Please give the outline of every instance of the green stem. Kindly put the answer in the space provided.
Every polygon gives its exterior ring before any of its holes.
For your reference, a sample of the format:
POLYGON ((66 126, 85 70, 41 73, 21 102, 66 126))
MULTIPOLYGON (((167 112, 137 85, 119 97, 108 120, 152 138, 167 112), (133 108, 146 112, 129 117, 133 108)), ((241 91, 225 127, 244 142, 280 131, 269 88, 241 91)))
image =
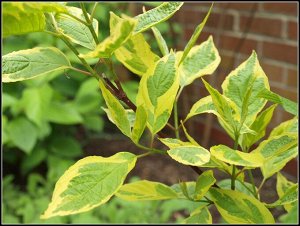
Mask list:
POLYGON ((257 191, 258 194, 260 190, 265 182, 265 178, 264 178, 259 187, 257 191))
POLYGON ((64 41, 66 45, 70 48, 71 52, 72 50, 73 52, 82 63, 85 67, 91 74, 94 77, 98 80, 98 79, 102 79, 90 66, 83 58, 79 57, 79 53, 76 48, 72 46, 70 42, 65 38, 63 34, 60 34, 58 37, 63 41, 64 41))
POLYGON ((257 200, 258 198, 258 194, 257 194, 255 185, 253 175, 251 170, 249 168, 247 171, 250 179, 251 185, 252 183, 252 188, 253 192, 252 192, 257 200))
POLYGON ((88 20, 93 21, 94 16, 96 8, 98 4, 98 2, 95 2, 95 3, 92 10, 90 17, 90 19, 88 20))
POLYGON ((153 152, 146 152, 146 153, 138 155, 137 154, 137 158, 140 158, 153 154, 153 152))
POLYGON ((84 71, 80 69, 73 67, 69 68, 73 70, 81 73, 89 76, 92 76, 90 72, 84 71))
MULTIPOLYGON (((231 181, 231 189, 234 190, 235 190, 235 184, 236 174, 235 176, 236 171, 236 167, 234 164, 232 168, 231 181)), ((235 136, 235 140, 233 149, 236 150, 237 150, 238 146, 238 138, 239 137, 235 136)))
POLYGON ((97 45, 98 43, 99 45, 99 41, 93 26, 93 24, 89 17, 85 7, 84 4, 85 3, 80 3, 81 9, 82 7, 83 14, 87 23, 87 27, 88 27, 97 45))
POLYGON ((167 153, 164 151, 153 148, 149 148, 144 146, 137 143, 135 143, 136 146, 142 149, 152 153, 165 154, 167 153))
POLYGON ((174 123, 175 131, 175 135, 177 139, 180 139, 178 127, 178 113, 177 106, 177 102, 175 99, 174 106, 174 123))
POLYGON ((180 89, 175 99, 174 106, 174 123, 175 131, 175 135, 177 139, 180 139, 179 132, 178 117, 178 100, 181 93, 183 89, 183 87, 180 87, 180 89))
POLYGON ((85 25, 86 26, 88 26, 88 23, 73 15, 69 13, 64 13, 67 15, 71 17, 81 23, 85 25))

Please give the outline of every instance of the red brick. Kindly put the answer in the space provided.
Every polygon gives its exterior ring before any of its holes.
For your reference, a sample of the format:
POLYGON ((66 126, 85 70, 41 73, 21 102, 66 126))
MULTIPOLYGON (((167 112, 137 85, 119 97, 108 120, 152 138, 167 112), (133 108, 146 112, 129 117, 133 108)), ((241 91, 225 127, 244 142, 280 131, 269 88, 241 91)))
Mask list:
POLYGON ((298 26, 297 22, 289 21, 288 24, 288 36, 291 40, 292 39, 296 40, 297 38, 298 26))
POLYGON ((257 50, 258 46, 258 45, 257 41, 250 39, 244 39, 246 40, 242 41, 241 38, 234 37, 229 35, 221 35, 220 40, 220 48, 233 51, 237 51, 240 53, 244 53, 248 55, 250 55, 252 51, 253 50, 257 50), (239 49, 236 48, 239 47, 239 49), (241 44, 241 40, 242 42, 241 44))
POLYGON ((282 96, 283 97, 284 97, 293 101, 297 101, 297 90, 289 89, 286 88, 286 89, 278 87, 273 86, 272 88, 271 86, 271 91, 276 93, 282 96))
POLYGON ((219 65, 217 70, 218 74, 220 74, 222 78, 220 79, 222 80, 226 79, 225 78, 234 68, 233 69, 235 58, 234 54, 227 54, 220 52, 221 61, 219 65))
POLYGON ((251 11, 253 8, 253 7, 257 8, 257 3, 228 3, 228 9, 243 10, 247 11, 251 11))
POLYGON ((219 29, 219 26, 221 26, 220 29, 227 30, 232 30, 233 28, 234 19, 233 15, 221 13, 213 13, 213 11, 210 15, 210 16, 207 21, 205 26, 219 29))
POLYGON ((263 5, 263 9, 268 12, 282 13, 290 15, 297 15, 297 3, 281 3, 277 2, 279 3, 264 3, 263 5))
POLYGON ((298 84, 298 81, 297 70, 291 69, 289 69, 288 72, 287 85, 291 87, 297 88, 298 84))
POLYGON ((283 81, 284 76, 283 73, 283 68, 274 64, 272 64, 263 62, 262 61, 261 66, 263 70, 267 76, 269 80, 269 82, 275 82, 282 83, 283 81))
MULTIPOLYGON (((252 20, 249 30, 250 33, 262 34, 265 35, 272 36, 276 37, 281 36, 282 22, 281 20, 277 19, 271 19, 260 17, 254 17, 252 20)), ((239 29, 242 31, 244 31, 246 27, 247 25, 248 27, 248 20, 252 18, 245 16, 241 16, 240 19, 239 29)))
MULTIPOLYGON (((233 28, 233 23, 234 19, 233 15, 218 13, 211 12, 211 13, 206 23, 205 27, 209 27, 218 28, 220 22, 221 29, 230 30, 233 28)), ((185 27, 187 24, 191 24, 196 25, 200 24, 203 20, 205 18, 206 12, 202 12, 193 10, 184 10, 181 19, 181 23, 183 23, 185 27)))
POLYGON ((286 44, 269 42, 263 42, 263 56, 264 56, 271 59, 287 62, 293 64, 297 64, 297 47, 286 44))

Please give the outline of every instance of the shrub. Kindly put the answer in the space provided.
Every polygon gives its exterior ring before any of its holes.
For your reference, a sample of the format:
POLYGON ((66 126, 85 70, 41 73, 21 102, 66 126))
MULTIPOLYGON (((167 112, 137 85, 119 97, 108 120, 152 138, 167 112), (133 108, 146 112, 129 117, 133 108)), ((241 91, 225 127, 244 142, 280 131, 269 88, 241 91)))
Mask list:
POLYGON ((110 11, 110 35, 102 41, 98 41, 98 21, 94 19, 97 2, 89 15, 83 2, 81 8, 71 7, 57 3, 4 3, 3 17, 4 21, 3 36, 15 35, 37 31, 44 31, 63 41, 78 58, 86 71, 73 67, 65 54, 55 47, 41 47, 9 53, 3 57, 2 82, 15 82, 34 78, 58 70, 73 70, 96 79, 107 107, 104 109, 110 121, 116 125, 120 131, 145 153, 140 155, 128 152, 120 152, 110 157, 92 156, 81 159, 69 168, 56 183, 51 203, 41 217, 45 219, 56 216, 63 216, 88 211, 105 203, 114 195, 122 199, 131 201, 152 200, 185 199, 198 203, 198 208, 183 222, 190 223, 213 223, 209 208, 214 205, 227 223, 274 223, 275 221, 269 209, 282 205, 288 213, 287 219, 294 218, 297 205, 298 185, 287 180, 280 172, 286 163, 297 156, 298 142, 298 125, 297 104, 271 91, 269 86, 268 79, 259 63, 257 54, 253 51, 249 58, 229 74, 223 82, 221 93, 202 78, 209 95, 201 99, 194 104, 185 119, 179 122, 177 104, 180 94, 184 88, 202 76, 212 74, 220 63, 220 56, 211 36, 204 42, 199 45, 195 44, 210 14, 211 8, 203 21, 198 25, 183 51, 175 51, 167 46, 160 32, 155 26, 171 17, 184 4, 179 2, 168 2, 160 5, 133 18, 124 15, 120 17, 110 11), (165 155, 182 164, 192 167, 199 175, 196 181, 184 182, 170 186, 158 182, 145 180, 124 184, 124 180, 139 159, 152 154, 165 155), (232 138, 234 145, 230 147, 221 144, 205 149, 192 138, 185 127, 185 122, 192 117, 204 113, 214 114, 228 135, 232 138), (129 99, 114 69, 113 56, 129 70, 140 77, 139 88, 135 99, 129 99), (269 136, 261 141, 275 109, 279 105, 296 116, 274 128, 269 136), (279 198, 275 203, 262 203, 260 190, 266 180, 277 173, 277 183, 276 188, 279 198), (150 28, 153 32, 162 56, 153 53, 142 33, 150 28), (93 69, 86 59, 96 59, 97 63, 106 66, 109 72, 103 73, 93 69), (261 170, 263 178, 258 189, 254 184, 252 170, 257 168, 261 170), (219 170, 228 174, 228 180, 216 181, 213 170, 219 170), (150 144, 146 145, 139 141, 146 129, 151 134, 150 144), (165 137, 160 131, 167 126, 174 130, 174 137, 165 137), (153 146, 154 139, 159 139, 169 150, 161 150, 153 146), (180 129, 184 131, 187 141, 180 139, 180 129), (78 52, 77 44, 89 50, 78 52), (173 111, 174 125, 168 123, 173 111), (265 108, 267 101, 275 104, 265 108), (252 146, 259 141, 258 147, 252 146))

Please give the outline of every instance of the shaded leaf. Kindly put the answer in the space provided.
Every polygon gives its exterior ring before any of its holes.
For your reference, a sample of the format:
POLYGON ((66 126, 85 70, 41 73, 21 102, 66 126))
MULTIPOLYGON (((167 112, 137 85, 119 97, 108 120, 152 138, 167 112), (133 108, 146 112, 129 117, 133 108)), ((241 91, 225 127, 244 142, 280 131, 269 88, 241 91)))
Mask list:
POLYGON ((14 145, 21 149, 23 151, 28 154, 31 152, 37 141, 37 132, 36 128, 33 123, 29 121, 24 117, 19 117, 17 118, 16 118, 12 121, 8 123, 7 128, 6 130, 10 140, 12 141, 14 145))

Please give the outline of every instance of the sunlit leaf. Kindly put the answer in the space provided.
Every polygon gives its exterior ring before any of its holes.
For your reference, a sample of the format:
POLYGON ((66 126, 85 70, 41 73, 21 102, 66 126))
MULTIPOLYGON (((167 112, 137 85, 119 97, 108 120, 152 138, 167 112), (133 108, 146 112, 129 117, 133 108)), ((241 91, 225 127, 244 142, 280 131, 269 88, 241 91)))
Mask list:
POLYGON ((238 115, 242 115, 243 108, 247 108, 247 112, 245 122, 248 126, 252 124, 255 119, 256 115, 262 110, 266 103, 266 100, 257 97, 258 93, 263 89, 269 90, 269 86, 268 79, 264 72, 260 66, 257 57, 256 53, 253 51, 250 57, 244 62, 240 65, 228 75, 222 85, 223 93, 226 97, 232 100, 237 106, 238 115), (247 90, 251 89, 250 95, 251 96, 247 97, 247 90), (248 99, 248 103, 245 107, 243 105, 246 99, 248 99))
POLYGON ((108 201, 121 187, 128 173, 131 171, 135 164, 136 160, 136 156, 130 153, 124 152, 119 152, 113 156, 106 158, 98 156, 91 156, 80 160, 70 167, 60 178, 56 184, 53 194, 52 200, 47 209, 41 217, 43 220, 54 216, 61 216, 84 212, 92 209, 108 201))
POLYGON ((99 85, 102 92, 102 94, 108 108, 107 114, 108 112, 108 116, 112 121, 120 130, 123 134, 129 137, 131 136, 131 132, 130 125, 128 117, 128 113, 126 112, 124 107, 121 104, 117 98, 112 94, 110 92, 105 86, 103 82, 99 79, 99 85))
POLYGON ((206 194, 209 189, 216 181, 216 180, 213 175, 213 171, 211 170, 209 170, 204 172, 197 178, 195 190, 194 197, 195 200, 199 200, 206 194))
POLYGON ((110 12, 110 36, 105 39, 105 40, 98 44, 94 50, 89 52, 85 54, 81 54, 78 56, 85 58, 109 58, 114 52, 117 49, 125 43, 131 36, 134 28, 135 28, 136 24, 136 20, 128 17, 124 18, 119 17, 117 16, 112 12, 110 12))
POLYGON ((148 127, 153 135, 161 130, 167 123, 172 111, 173 105, 177 91, 179 87, 178 75, 176 69, 175 55, 172 51, 170 54, 162 58, 156 63, 155 67, 148 71, 142 78, 140 82, 138 94, 137 99, 137 105, 145 105, 145 109, 147 110, 148 119, 147 117, 148 127))
POLYGON ((241 166, 252 167, 259 167, 263 165, 264 158, 262 157, 260 153, 246 153, 236 150, 234 150, 224 145, 217 145, 210 148, 211 155, 218 159, 227 163, 241 166))
POLYGON ((288 188, 285 192, 278 200, 271 204, 269 204, 265 205, 269 208, 275 208, 273 207, 284 205, 293 203, 297 202, 298 198, 298 184, 295 184, 288 188))
MULTIPOLYGON (((68 14, 64 14, 65 13, 60 13, 55 15, 55 18, 57 25, 61 32, 73 42, 80 45, 92 50, 95 49, 96 45, 95 40, 94 40, 91 32, 88 27, 75 19, 68 15, 69 14, 73 15, 74 16, 83 20, 85 20, 84 16, 81 9, 80 8, 72 7, 67 7, 68 12, 68 14)), ((95 19, 93 19, 93 27, 97 36, 98 33, 98 21, 95 19)))
POLYGON ((298 116, 298 105, 297 103, 292 101, 277 94, 267 89, 262 89, 258 94, 257 92, 257 97, 263 98, 272 102, 275 103, 282 105, 283 108, 288 112, 296 116, 298 116))
MULTIPOLYGON (((196 79, 202 76, 206 75, 211 74, 215 71, 221 60, 218 51, 215 46, 213 40, 212 36, 210 36, 207 41, 204 42, 199 45, 192 47, 188 54, 185 58, 182 63, 179 67, 180 81, 180 86, 186 86, 192 83, 196 79)), ((182 55, 180 51, 177 54, 178 59, 182 55)))
POLYGON ((137 181, 132 183, 126 184, 122 186, 116 195, 116 196, 125 200, 133 201, 144 200, 158 200, 173 199, 177 198, 177 193, 171 188, 164 184, 157 182, 150 181, 144 180, 140 180, 142 181, 137 181))
POLYGON ((208 162, 210 158, 210 152, 201 146, 190 145, 188 146, 182 146, 174 148, 169 149, 167 152, 171 158, 185 165, 200 166, 208 162))
MULTIPOLYGON (((277 174, 277 180, 276 187, 277 193, 279 198, 281 198, 291 186, 295 185, 296 184, 288 180, 279 172, 277 174)), ((284 207, 287 212, 291 211, 292 207, 292 205, 290 204, 285 204, 284 207)))
POLYGON ((234 223, 239 224, 243 223, 248 224, 254 224, 263 223, 274 224, 275 220, 269 210, 265 207, 263 203, 252 197, 238 191, 230 190, 226 190, 215 188, 210 188, 211 199, 215 204, 222 217, 229 223, 234 223))
POLYGON ((135 17, 136 18, 138 22, 136 27, 134 31, 136 33, 142 32, 157 24, 162 22, 166 20, 172 16, 176 11, 180 9, 180 7, 184 4, 181 2, 165 2, 163 3, 157 7, 146 12, 135 17))
POLYGON ((206 224, 212 224, 212 217, 209 211, 209 209, 205 206, 200 206, 200 207, 193 211, 188 218, 187 218, 181 223, 190 224, 197 224, 201 223, 206 224))
POLYGON ((46 25, 46 21, 44 13, 49 12, 66 12, 66 8, 62 4, 56 3, 34 2, 7 2, 2 4, 3 8, 3 31, 3 36, 6 37, 12 35, 19 35, 31 32, 43 31, 46 25))
POLYGON ((114 52, 117 59, 127 68, 134 73, 140 76, 142 76, 146 73, 149 68, 151 68, 155 67, 155 63, 159 60, 159 57, 151 51, 151 48, 144 38, 145 37, 141 34, 137 34, 133 36, 128 40, 114 52))
MULTIPOLYGON (((205 25, 207 20, 209 17, 211 10, 213 6, 213 2, 212 4, 204 19, 196 28, 189 41, 187 45, 186 45, 181 58, 179 62, 179 65, 184 61, 186 57, 189 53, 191 49, 194 45, 196 42, 198 38, 201 33, 202 30, 205 25)), ((203 59, 204 58, 200 59, 203 60, 203 59)))
POLYGON ((13 82, 20 81, 33 78, 37 76, 44 75, 50 72, 60 70, 67 69, 71 67, 69 60, 65 56, 59 49, 52 47, 36 47, 36 48, 25 50, 16 51, 3 56, 2 59, 2 82, 13 82))

